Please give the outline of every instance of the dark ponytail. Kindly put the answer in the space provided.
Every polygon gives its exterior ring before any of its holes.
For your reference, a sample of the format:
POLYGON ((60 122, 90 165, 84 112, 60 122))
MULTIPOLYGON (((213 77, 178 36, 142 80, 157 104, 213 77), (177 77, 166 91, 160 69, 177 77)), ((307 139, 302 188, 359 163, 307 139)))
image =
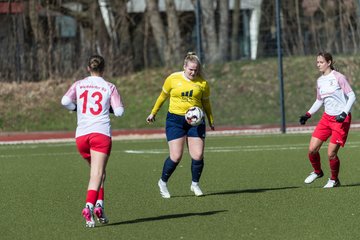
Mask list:
POLYGON ((90 70, 90 71, 100 73, 104 71, 105 65, 105 61, 103 57, 99 55, 94 55, 90 57, 88 61, 88 66, 90 70))

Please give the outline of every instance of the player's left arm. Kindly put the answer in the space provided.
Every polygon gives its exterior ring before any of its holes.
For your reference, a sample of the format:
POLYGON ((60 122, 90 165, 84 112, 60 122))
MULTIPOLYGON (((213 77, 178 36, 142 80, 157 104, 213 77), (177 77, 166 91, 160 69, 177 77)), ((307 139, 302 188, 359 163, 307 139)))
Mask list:
POLYGON ((203 99, 202 102, 203 107, 208 119, 209 125, 212 130, 214 130, 214 120, 211 108, 211 106, 209 98, 205 99, 203 99))
POLYGON ((344 111, 346 115, 347 114, 350 112, 351 108, 354 103, 356 99, 356 98, 355 94, 347 80, 345 76, 341 74, 337 74, 336 76, 338 80, 338 82, 342 90, 347 97, 347 102, 344 109, 343 108, 343 113, 344 111))
POLYGON ((340 114, 335 117, 336 121, 340 123, 344 122, 351 109, 352 106, 356 99, 355 94, 352 89, 345 76, 340 73, 336 72, 334 74, 343 92, 346 96, 347 97, 347 101, 345 106, 343 110, 340 114))
POLYGON ((348 98, 347 103, 345 107, 344 111, 347 115, 349 113, 356 99, 355 93, 352 91, 346 94, 346 95, 348 98))
POLYGON ((209 86, 210 85, 206 84, 204 93, 203 94, 202 101, 201 99, 202 103, 205 113, 206 113, 210 128, 213 130, 215 129, 214 124, 214 120, 213 116, 212 111, 210 100, 210 91, 209 86))

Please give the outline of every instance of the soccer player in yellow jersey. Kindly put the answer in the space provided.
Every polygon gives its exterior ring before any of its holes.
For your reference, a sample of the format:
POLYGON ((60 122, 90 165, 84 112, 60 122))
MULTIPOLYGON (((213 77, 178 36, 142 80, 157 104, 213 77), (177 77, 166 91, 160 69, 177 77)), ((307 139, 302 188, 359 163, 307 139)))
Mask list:
POLYGON ((210 91, 208 83, 202 76, 201 62, 194 52, 189 52, 184 59, 183 71, 174 73, 167 77, 163 86, 162 91, 157 100, 150 114, 146 119, 148 123, 154 122, 157 113, 162 105, 168 98, 170 99, 169 108, 166 120, 166 135, 169 147, 170 156, 165 160, 161 177, 158 184, 162 198, 170 198, 170 194, 167 187, 167 183, 171 175, 174 171, 182 158, 185 142, 187 142, 189 153, 192 159, 191 169, 192 173, 192 181, 190 189, 197 196, 204 195, 199 186, 199 182, 204 165, 204 144, 206 127, 204 119, 199 126, 192 126, 187 123, 184 116, 186 112, 190 107, 195 106, 202 108, 206 114, 210 128, 214 131, 214 122, 210 102, 210 91))

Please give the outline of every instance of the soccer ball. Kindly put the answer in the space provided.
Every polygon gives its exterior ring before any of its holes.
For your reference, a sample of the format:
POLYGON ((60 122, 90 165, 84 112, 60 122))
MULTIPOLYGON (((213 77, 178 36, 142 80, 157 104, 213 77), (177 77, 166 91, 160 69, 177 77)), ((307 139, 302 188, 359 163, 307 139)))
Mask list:
POLYGON ((195 107, 191 107, 186 111, 185 118, 186 122, 192 126, 197 126, 201 124, 203 120, 204 116, 204 114, 201 108, 194 106, 195 107))

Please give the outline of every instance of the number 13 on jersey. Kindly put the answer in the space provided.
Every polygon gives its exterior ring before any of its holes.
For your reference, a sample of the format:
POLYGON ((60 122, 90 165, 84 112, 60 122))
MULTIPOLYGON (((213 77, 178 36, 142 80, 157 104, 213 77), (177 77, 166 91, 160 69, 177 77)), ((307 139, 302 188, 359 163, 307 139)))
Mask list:
POLYGON ((90 103, 94 103, 94 106, 91 106, 89 109, 90 113, 94 115, 98 115, 102 112, 103 108, 101 101, 103 100, 103 96, 101 92, 97 91, 93 92, 94 93, 89 93, 89 90, 85 90, 79 97, 81 99, 83 99, 82 109, 82 113, 85 114, 87 113, 87 110, 89 102, 89 96, 94 101, 90 101, 90 103))

